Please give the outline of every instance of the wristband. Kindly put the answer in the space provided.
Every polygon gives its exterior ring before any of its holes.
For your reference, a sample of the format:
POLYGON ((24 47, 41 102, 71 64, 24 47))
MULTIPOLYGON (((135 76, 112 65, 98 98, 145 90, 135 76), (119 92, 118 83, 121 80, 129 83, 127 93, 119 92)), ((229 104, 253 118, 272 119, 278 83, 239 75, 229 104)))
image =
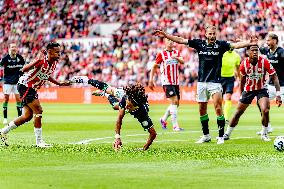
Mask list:
POLYGON ((276 91, 276 96, 281 96, 281 92, 280 91, 276 91))
POLYGON ((115 134, 115 139, 119 139, 120 138, 120 134, 115 134))

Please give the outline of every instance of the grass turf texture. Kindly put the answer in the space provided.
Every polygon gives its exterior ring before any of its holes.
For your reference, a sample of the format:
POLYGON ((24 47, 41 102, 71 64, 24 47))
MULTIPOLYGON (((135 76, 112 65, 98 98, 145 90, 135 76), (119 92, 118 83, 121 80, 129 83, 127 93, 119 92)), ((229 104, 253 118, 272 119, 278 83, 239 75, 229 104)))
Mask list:
MULTIPOLYGON (((44 111, 43 122, 43 134, 46 141, 55 144, 53 148, 47 149, 40 149, 33 146, 34 142, 33 127, 31 122, 9 133, 9 147, 0 147, 0 188, 6 189, 15 188, 67 188, 145 188, 261 188, 281 188, 284 183, 283 177, 284 171, 284 154, 273 149, 273 142, 262 142, 255 133, 260 129, 260 116, 256 106, 251 106, 243 116, 238 126, 234 131, 231 140, 222 145, 217 145, 215 138, 217 134, 216 118, 211 104, 209 106, 209 113, 212 142, 199 145, 194 143, 201 134, 197 105, 182 105, 179 110, 179 123, 186 131, 177 133, 172 131, 170 125, 168 131, 162 131, 158 121, 167 106, 163 105, 152 105, 149 112, 158 132, 157 141, 152 145, 149 151, 144 152, 135 150, 144 145, 147 135, 137 121, 129 115, 124 118, 122 132, 123 150, 115 152, 111 149, 114 133, 114 127, 117 114, 108 105, 80 105, 58 104, 43 104, 44 111), (90 138, 89 144, 69 144, 82 141, 90 138)), ((283 120, 284 108, 271 107, 271 118, 274 129, 273 136, 284 135, 283 120)), ((15 105, 10 104, 9 111, 10 118, 16 115, 15 105)))

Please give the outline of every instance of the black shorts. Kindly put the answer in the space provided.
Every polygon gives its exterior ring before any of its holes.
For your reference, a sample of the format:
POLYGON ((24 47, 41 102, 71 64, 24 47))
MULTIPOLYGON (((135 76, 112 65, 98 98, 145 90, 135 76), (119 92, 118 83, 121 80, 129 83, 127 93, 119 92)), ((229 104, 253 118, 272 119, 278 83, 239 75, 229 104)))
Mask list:
POLYGON ((163 89, 166 95, 166 98, 168 98, 176 96, 177 96, 179 100, 180 98, 180 94, 179 85, 163 85, 163 89))
POLYGON ((22 102, 22 106, 24 106, 32 102, 34 101, 32 100, 38 99, 38 95, 36 90, 34 89, 21 84, 18 84, 17 89, 18 87, 19 94, 22 102))
POLYGON ((224 94, 228 93, 233 94, 234 84, 235 78, 233 77, 222 77, 221 80, 221 82, 223 90, 223 94, 224 94))
POLYGON ((249 92, 244 91, 242 92, 241 99, 239 101, 244 104, 251 104, 251 103, 255 96, 256 98, 257 96, 257 102, 260 98, 265 97, 269 98, 269 95, 267 89, 260 89, 262 90, 248 91, 249 92))

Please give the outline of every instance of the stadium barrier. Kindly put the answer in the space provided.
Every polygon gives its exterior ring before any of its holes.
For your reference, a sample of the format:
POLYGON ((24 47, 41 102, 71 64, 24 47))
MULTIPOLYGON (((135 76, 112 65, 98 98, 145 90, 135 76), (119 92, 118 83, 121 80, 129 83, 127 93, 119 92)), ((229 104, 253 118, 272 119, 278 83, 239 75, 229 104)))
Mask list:
MULTIPOLYGON (((43 88, 38 91, 38 95, 41 102, 52 103, 82 103, 87 104, 96 103, 101 104, 108 103, 107 98, 92 96, 92 91, 96 88, 75 88, 56 87, 52 88, 43 88)), ((169 104, 166 98, 162 87, 155 87, 155 90, 153 91, 146 87, 146 92, 148 96, 149 103, 154 104, 169 104)), ((187 104, 196 103, 196 87, 180 87, 181 98, 180 103, 183 104, 187 104)), ((232 97, 232 101, 237 102, 239 99, 239 93, 235 92, 232 97)), ((14 95, 11 95, 10 98, 12 102, 15 101, 14 95)), ((1 99, 5 99, 3 94, 1 91, 0 95, 1 99)))

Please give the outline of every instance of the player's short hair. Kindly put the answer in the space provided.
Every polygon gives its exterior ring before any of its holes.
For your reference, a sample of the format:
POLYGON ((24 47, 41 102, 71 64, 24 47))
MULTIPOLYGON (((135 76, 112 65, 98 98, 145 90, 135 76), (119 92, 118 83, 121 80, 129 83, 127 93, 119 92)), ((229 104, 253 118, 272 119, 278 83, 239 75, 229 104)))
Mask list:
POLYGON ((56 42, 49 42, 46 47, 47 50, 52 49, 56 47, 60 47, 60 44, 56 42))
POLYGON ((143 104, 148 103, 147 96, 145 93, 145 88, 140 83, 136 83, 131 85, 130 85, 123 88, 127 97, 133 104, 137 106, 143 104))
POLYGON ((247 50, 250 50, 251 47, 254 47, 259 48, 257 44, 253 45, 251 45, 247 47, 247 50))
POLYGON ((205 25, 205 30, 210 30, 208 29, 215 30, 217 29, 216 26, 210 24, 206 24, 208 25, 205 25))
POLYGON ((275 39, 277 42, 277 44, 279 40, 277 35, 273 33, 269 33, 268 36, 269 37, 272 39, 275 39))

